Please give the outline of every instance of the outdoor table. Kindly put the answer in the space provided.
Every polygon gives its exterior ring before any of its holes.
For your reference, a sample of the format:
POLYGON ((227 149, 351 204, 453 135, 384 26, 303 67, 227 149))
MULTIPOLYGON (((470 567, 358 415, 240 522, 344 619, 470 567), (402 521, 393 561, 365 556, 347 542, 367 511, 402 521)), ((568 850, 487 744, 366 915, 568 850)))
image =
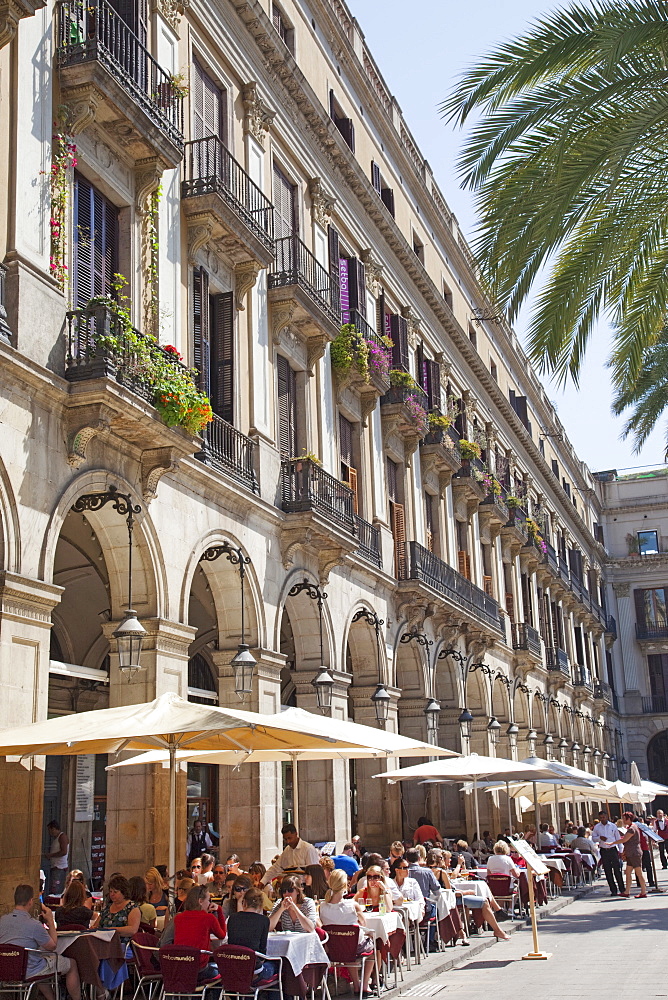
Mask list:
POLYGON ((493 896, 486 882, 482 879, 468 880, 470 879, 454 879, 451 883, 457 891, 465 895, 475 895, 489 900, 493 896))
POLYGON ((560 871, 565 873, 567 871, 567 867, 563 859, 559 857, 555 857, 543 856, 542 860, 546 866, 560 871))
POLYGON ((397 912, 401 913, 406 934, 405 947, 407 967, 410 972, 411 966, 411 954, 410 943, 411 931, 413 936, 415 955, 415 960, 419 965, 421 960, 420 955, 419 924, 423 914, 423 906, 421 902, 412 900, 402 900, 401 902, 397 900, 394 904, 395 910, 392 912, 397 912))
POLYGON ((78 968, 81 982, 91 984, 98 990, 103 991, 105 987, 99 976, 100 961, 106 960, 115 975, 125 963, 125 950, 120 936, 115 929, 88 932, 58 932, 56 953, 75 961, 78 968))
MULTIPOLYGON (((316 932, 273 931, 268 934, 266 955, 270 958, 281 958, 285 959, 295 977, 299 976, 306 965, 315 964, 329 964, 328 957, 316 932)), ((285 972, 285 962, 283 967, 285 972)))
POLYGON ((454 890, 442 889, 431 897, 436 906, 436 913, 439 935, 442 941, 447 943, 458 938, 462 927, 461 920, 457 909, 456 896, 454 890))
POLYGON ((373 912, 364 912, 366 924, 362 926, 362 930, 365 930, 375 937, 376 941, 380 941, 387 946, 390 935, 399 929, 401 917, 400 913, 396 909, 385 914, 373 912))

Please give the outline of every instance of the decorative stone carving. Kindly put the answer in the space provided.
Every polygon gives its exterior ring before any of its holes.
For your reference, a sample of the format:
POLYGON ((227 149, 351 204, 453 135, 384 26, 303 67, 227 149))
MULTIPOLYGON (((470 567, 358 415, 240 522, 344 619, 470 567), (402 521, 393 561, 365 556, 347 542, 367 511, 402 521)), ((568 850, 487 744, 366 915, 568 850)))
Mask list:
POLYGON ((69 88, 66 95, 67 123, 68 132, 73 136, 81 133, 95 122, 100 99, 100 95, 95 87, 91 85, 84 85, 79 87, 69 88))
POLYGON ((156 158, 139 159, 136 164, 135 181, 135 203, 137 211, 143 216, 150 209, 150 200, 155 193, 161 181, 163 170, 161 162, 156 158))
POLYGON ((373 296, 378 297, 380 285, 384 268, 374 257, 371 249, 361 250, 360 257, 365 266, 365 276, 366 286, 373 296))
POLYGON ((198 252, 210 242, 214 229, 214 221, 213 216, 209 213, 203 213, 188 217, 188 260, 190 264, 195 264, 198 252))
POLYGON ((10 43, 15 36, 18 28, 18 23, 23 15, 18 5, 12 2, 12 0, 8 0, 0 5, 0 48, 10 43))
POLYGON ((82 406, 71 409, 68 414, 68 464, 74 468, 79 468, 86 460, 86 450, 89 443, 94 436, 98 434, 103 435, 109 432, 114 413, 112 409, 101 404, 94 404, 89 406, 82 406))
POLYGON ((247 294, 255 284, 261 267, 254 261, 248 261, 236 266, 234 271, 235 279, 235 302, 237 310, 245 310, 244 301, 247 294))
POLYGON ((411 347, 414 351, 417 347, 420 334, 420 319, 414 313, 411 306, 404 306, 401 310, 401 314, 407 321, 408 340, 411 347))
POLYGON ((280 338, 282 333, 292 322, 295 311, 295 307, 292 301, 272 303, 272 330, 273 340, 275 344, 280 343, 280 338))
POLYGON ((258 92, 258 86, 255 81, 251 81, 242 90, 242 100, 245 111, 244 122, 244 134, 249 134, 264 148, 265 137, 273 122, 276 112, 270 109, 258 92))
POLYGON ((180 18, 183 14, 186 7, 190 6, 190 0, 154 0, 152 7, 153 12, 160 13, 178 37, 180 18))
POLYGON ((325 192, 321 177, 314 177, 309 182, 308 189, 311 202, 311 212, 314 221, 324 229, 328 227, 331 221, 331 216, 336 202, 336 198, 329 195, 325 192))
POLYGON ((630 583, 614 582, 613 585, 613 589, 615 593, 618 598, 625 598, 629 597, 630 591, 630 583))
POLYGON ((141 472, 142 494, 145 503, 149 504, 157 495, 157 489, 159 481, 166 473, 176 471, 178 464, 174 449, 166 447, 164 448, 149 449, 142 452, 141 459, 141 472))
POLYGON ((360 400, 361 412, 361 422, 363 427, 367 427, 369 417, 375 408, 377 403, 377 397, 374 395, 367 394, 361 396, 360 400))
POLYGON ((309 337, 307 344, 307 368, 309 376, 313 376, 315 372, 315 367, 317 363, 324 356, 328 339, 324 336, 318 337, 309 337))

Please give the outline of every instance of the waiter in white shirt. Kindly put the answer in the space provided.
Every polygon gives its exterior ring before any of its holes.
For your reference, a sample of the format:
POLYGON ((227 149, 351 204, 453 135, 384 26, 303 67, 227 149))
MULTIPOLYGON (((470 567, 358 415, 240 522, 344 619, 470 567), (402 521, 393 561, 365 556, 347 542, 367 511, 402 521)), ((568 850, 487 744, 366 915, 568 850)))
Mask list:
POLYGON ((668 821, 662 809, 657 809, 655 819, 653 825, 656 832, 662 839, 658 846, 660 854, 662 867, 664 869, 668 868, 666 853, 666 843, 668 840, 668 821))
POLYGON ((605 811, 600 811, 599 816, 599 821, 592 830, 591 839, 600 849, 602 864, 610 890, 611 895, 615 896, 625 892, 620 856, 618 848, 609 845, 619 839, 619 831, 616 825, 610 821, 608 815, 605 811))
POLYGON ((301 840, 294 824, 287 824, 282 827, 281 833, 287 846, 274 865, 270 867, 262 879, 262 885, 266 884, 275 878, 296 869, 305 869, 310 865, 318 865, 320 855, 316 848, 308 842, 301 840))

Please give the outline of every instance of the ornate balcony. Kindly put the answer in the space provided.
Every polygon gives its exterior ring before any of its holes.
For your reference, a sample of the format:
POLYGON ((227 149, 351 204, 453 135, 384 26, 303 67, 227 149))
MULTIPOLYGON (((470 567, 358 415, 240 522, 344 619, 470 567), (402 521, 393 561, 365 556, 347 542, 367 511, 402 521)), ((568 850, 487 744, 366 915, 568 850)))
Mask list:
POLYGON ((366 521, 355 513, 354 518, 355 530, 359 540, 359 544, 356 553, 371 562, 379 568, 382 566, 382 559, 380 545, 380 529, 366 521))
POLYGON ((516 623, 512 625, 513 637, 513 649, 517 651, 526 651, 532 653, 536 658, 540 660, 542 655, 540 637, 538 631, 527 623, 516 623))
POLYGON ((593 695, 594 689, 593 681, 589 670, 585 667, 579 664, 575 666, 573 674, 573 686, 580 689, 587 694, 593 695))
POLYGON ((216 135, 185 143, 185 178, 182 183, 182 205, 192 230, 204 226, 213 241, 231 265, 246 273, 249 265, 255 265, 254 278, 258 269, 268 267, 274 258, 274 207, 216 135))
POLYGON ((636 622, 636 636, 637 640, 642 642, 647 641, 660 641, 665 642, 668 638, 668 624, 661 625, 651 622, 636 622))
POLYGON ((568 657, 565 651, 557 647, 546 647, 546 665, 548 670, 562 675, 566 679, 570 680, 570 670, 568 657))
POLYGON ((594 683, 593 692, 594 701, 600 702, 604 706, 612 706, 613 702, 613 693, 611 687, 607 682, 598 680, 594 683))
POLYGON ((316 462, 307 458, 295 458, 282 461, 281 494, 281 507, 286 515, 281 537, 283 560, 286 567, 292 560, 294 550, 300 546, 318 558, 321 578, 326 578, 331 568, 342 561, 344 557, 360 548, 360 542, 371 543, 370 535, 361 540, 357 535, 358 527, 354 514, 352 490, 329 474, 316 462))
POLYGON ((642 697, 642 714, 665 714, 668 710, 668 700, 665 695, 651 695, 648 697, 642 697))
POLYGON ((256 443, 217 415, 214 414, 213 421, 205 427, 202 436, 204 443, 202 450, 196 457, 208 465, 220 470, 257 493, 259 488, 256 476, 256 443))
POLYGON ((526 513, 522 507, 509 507, 508 512, 508 520, 501 528, 500 532, 503 544, 510 548, 511 551, 518 553, 522 546, 528 544, 529 538, 529 534, 526 522, 526 513))
POLYGON ((487 492, 480 505, 478 513, 480 518, 487 523, 488 528, 497 529, 501 527, 507 523, 509 518, 509 510, 505 502, 504 494, 496 480, 488 473, 486 478, 489 485, 483 484, 487 492))
MULTIPOLYGON (((391 349, 384 344, 382 339, 373 329, 362 314, 356 310, 351 310, 341 318, 355 328, 356 334, 351 335, 342 327, 339 337, 343 338, 348 335, 344 344, 346 356, 349 349, 352 354, 351 364, 347 370, 341 370, 333 365, 338 398, 342 403, 346 392, 350 394, 347 401, 349 406, 355 407, 353 400, 355 396, 359 398, 361 419, 364 424, 376 405, 378 398, 388 391, 390 387, 389 373, 391 357, 391 349)), ((334 349, 339 346, 336 342, 332 348, 332 360, 334 363, 334 349)))
POLYGON ((317 361, 323 356, 326 344, 334 339, 340 330, 340 307, 338 286, 333 281, 328 271, 322 266, 299 238, 295 235, 276 240, 274 260, 268 278, 269 300, 272 304, 273 332, 275 342, 279 342, 282 332, 289 329, 297 333, 307 346, 306 366, 311 374, 317 361))
MULTIPOLYGON (((381 338, 373 329, 362 314, 355 310, 351 310, 348 319, 349 323, 353 324, 369 348, 376 355, 380 352, 387 356, 388 366, 388 372, 391 358, 391 350, 384 345, 381 338)), ((374 398, 381 396, 389 390, 390 386, 389 374, 385 373, 384 366, 380 370, 377 365, 370 363, 369 368, 370 383, 366 383, 360 377, 355 384, 361 394, 372 394, 374 398)))
POLYGON ((454 473, 461 468, 461 459, 459 447, 459 436, 453 426, 446 429, 435 427, 429 430, 420 443, 420 455, 423 472, 427 474, 431 471, 435 471, 439 476, 444 476, 447 484, 454 473))
POLYGON ((617 636, 617 628, 616 619, 612 616, 608 616, 605 621, 605 630, 608 635, 612 637, 616 640, 617 636))
POLYGON ((157 64, 142 42, 107 0, 59 0, 58 12, 56 63, 59 71, 62 103, 70 106, 73 131, 80 131, 95 121, 135 160, 157 160, 161 168, 174 168, 180 163, 184 150, 182 92, 171 76, 157 64))
POLYGON ((386 436, 394 435, 402 442, 407 453, 411 455, 427 432, 427 395, 418 385, 408 386, 395 385, 390 387, 380 400, 383 431, 386 436))
POLYGON ((497 638, 504 628, 500 620, 498 603, 483 591, 434 554, 415 541, 407 543, 408 551, 400 590, 407 591, 411 589, 410 581, 417 581, 442 597, 447 606, 446 610, 451 614, 494 633, 497 638))
POLYGON ((183 430, 168 427, 158 415, 153 405, 156 389, 146 380, 137 350, 137 343, 141 342, 162 365, 172 366, 181 373, 185 370, 175 355, 164 350, 152 339, 133 329, 128 330, 110 306, 102 305, 67 313, 68 334, 65 377, 71 383, 68 401, 69 463, 76 468, 85 461, 87 444, 97 434, 113 433, 132 445, 155 451, 156 465, 154 471, 147 467, 141 471, 157 485, 156 468, 164 466, 163 471, 168 471, 177 459, 195 453, 195 437, 183 430))

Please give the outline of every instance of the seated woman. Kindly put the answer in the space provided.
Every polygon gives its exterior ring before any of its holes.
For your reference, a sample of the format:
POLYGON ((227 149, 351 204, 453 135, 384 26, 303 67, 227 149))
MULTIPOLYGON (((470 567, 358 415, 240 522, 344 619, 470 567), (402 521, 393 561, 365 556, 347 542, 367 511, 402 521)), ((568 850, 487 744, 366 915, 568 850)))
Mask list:
POLYGON ((228 919, 231 915, 239 910, 241 901, 247 890, 252 887, 252 880, 247 874, 242 874, 235 877, 233 881, 229 898, 227 911, 225 915, 228 919))
MULTIPOLYGON (((443 878, 446 883, 445 888, 453 888, 463 904, 469 910, 480 910, 484 921, 492 928, 497 940, 507 941, 511 938, 499 926, 494 913, 503 910, 493 897, 489 899, 466 893, 460 889, 455 888, 450 881, 450 876, 455 874, 449 873, 443 870, 443 878)), ((508 919, 508 915, 503 911, 504 919, 508 919)))
POLYGON ((425 907, 425 898, 421 888, 418 882, 408 874, 409 868, 408 863, 403 857, 395 860, 390 867, 390 871, 399 891, 401 901, 406 900, 415 901, 420 903, 422 908, 419 920, 423 919, 425 907))
POLYGON ((162 916, 166 917, 169 909, 169 898, 162 877, 156 868, 152 867, 145 873, 145 877, 147 893, 147 901, 154 906, 158 917, 162 916))
MULTIPOLYGON (((269 919, 263 912, 263 893, 258 887, 250 887, 245 893, 241 902, 241 908, 232 914, 227 926, 228 944, 249 948, 263 955, 267 953, 267 941, 269 929, 269 919)), ((271 979, 276 971, 277 963, 257 957, 255 971, 255 985, 258 981, 271 979)))
POLYGON ((493 853, 487 860, 487 872, 493 874, 510 875, 515 878, 519 878, 520 872, 516 865, 510 856, 510 846, 504 841, 499 840, 494 844, 493 853))
POLYGON ((212 881, 214 877, 213 870, 215 859, 211 854, 206 853, 201 855, 201 869, 197 879, 198 883, 202 885, 212 881))
POLYGON ((177 913, 182 911, 187 897, 190 890, 196 883, 190 878, 186 877, 186 878, 177 879, 176 884, 176 895, 175 912, 177 913))
POLYGON ((299 878, 290 876, 283 879, 280 885, 279 894, 280 900, 274 907, 269 918, 271 931, 275 930, 280 921, 281 930, 300 932, 314 932, 317 916, 316 906, 313 900, 304 896, 299 878))
POLYGON ((263 910, 267 913, 271 912, 274 905, 273 901, 268 896, 262 883, 262 879, 266 873, 266 867, 260 862, 254 862, 249 868, 248 875, 251 880, 253 888, 257 888, 262 892, 263 900, 263 910))
MULTIPOLYGON (((225 939, 227 933, 225 920, 220 921, 216 915, 211 911, 212 905, 208 886, 194 886, 189 892, 182 911, 175 916, 169 927, 173 929, 173 944, 198 949, 202 952, 212 951, 212 936, 220 943, 225 939)), ((206 954, 201 954, 200 959, 200 970, 198 976, 198 983, 213 978, 219 974, 216 964, 208 962, 206 954)), ((163 936, 161 944, 166 943, 163 936)))
POLYGON ((131 900, 129 882, 124 876, 116 874, 110 878, 108 884, 108 898, 103 904, 98 925, 99 929, 114 929, 123 937, 131 937, 138 932, 141 915, 139 907, 131 900))
POLYGON ((244 874, 243 870, 240 866, 240 860, 238 854, 232 854, 227 857, 225 864, 228 873, 233 873, 236 875, 244 874))
MULTIPOLYGON (((348 886, 347 873, 340 869, 334 869, 330 875, 329 886, 325 896, 325 900, 321 903, 319 915, 321 924, 326 930, 328 925, 358 925, 359 933, 357 955, 372 953, 364 963, 363 976, 363 997, 369 997, 369 982, 373 966, 373 958, 374 940, 366 935, 363 929, 367 924, 363 908, 357 901, 343 898, 348 886)), ((359 976, 356 968, 349 969, 355 993, 359 991, 359 976)))
POLYGON ((365 883, 355 894, 355 901, 366 907, 380 908, 381 899, 383 899, 386 910, 391 911, 393 907, 393 900, 389 885, 386 884, 380 865, 371 865, 367 870, 365 883))
POLYGON ((93 915, 91 909, 86 906, 86 899, 84 886, 80 881, 73 879, 62 896, 61 903, 55 910, 55 918, 57 929, 67 925, 80 925, 88 929, 93 915))
POLYGON ((134 876, 129 879, 130 898, 140 909, 141 918, 140 922, 155 929, 157 918, 157 913, 153 904, 149 903, 145 879, 140 876, 134 876))
POLYGON ((331 857, 326 855, 322 855, 319 860, 319 864, 323 870, 323 874, 326 881, 328 883, 332 872, 335 868, 335 863, 331 857))
POLYGON ((443 850, 435 848, 428 852, 427 859, 427 866, 432 872, 442 888, 446 888, 442 876, 442 871, 445 870, 447 875, 448 864, 446 862, 443 850))
POLYGON ((306 865, 306 874, 304 890, 305 895, 312 899, 319 900, 324 899, 328 887, 328 883, 325 877, 323 869, 320 864, 306 865))
POLYGON ((83 885, 86 900, 85 904, 89 909, 93 910, 93 898, 91 893, 87 888, 84 876, 82 870, 74 869, 67 874, 65 882, 64 891, 66 891, 72 881, 78 881, 83 885))

